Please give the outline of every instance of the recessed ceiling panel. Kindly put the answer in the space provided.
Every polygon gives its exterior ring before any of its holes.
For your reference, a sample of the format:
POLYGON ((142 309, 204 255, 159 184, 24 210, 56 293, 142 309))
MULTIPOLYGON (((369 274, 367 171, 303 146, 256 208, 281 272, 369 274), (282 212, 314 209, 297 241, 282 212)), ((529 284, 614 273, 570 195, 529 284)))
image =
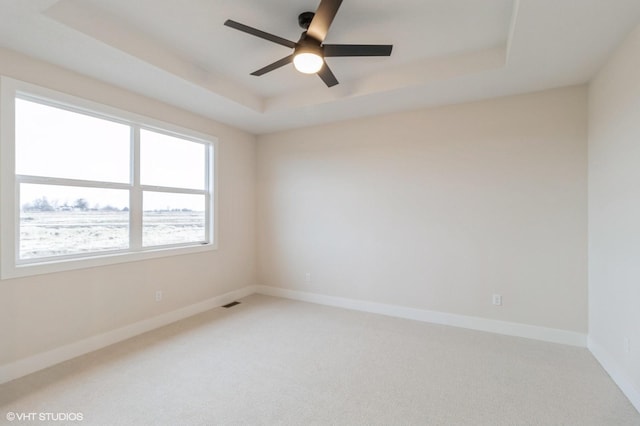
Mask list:
MULTIPOLYGON (((105 26, 109 20, 113 31, 107 34, 109 41, 95 31, 95 26, 75 29, 94 32, 91 36, 113 45, 115 33, 120 32, 120 48, 145 45, 148 51, 159 49, 184 62, 182 67, 202 71, 238 84, 263 97, 283 96, 302 89, 322 87, 321 81, 315 76, 302 75, 288 66, 261 77, 251 77, 250 73, 291 53, 289 49, 222 26, 226 19, 232 19, 294 41, 298 40, 302 31, 297 25, 297 14, 317 8, 318 1, 292 1, 221 0, 217 1, 163 2, 155 0, 62 0, 47 13, 64 24, 74 25, 71 17, 78 9, 93 10, 94 15, 101 16, 105 26)), ((506 46, 514 0, 416 0, 397 2, 378 0, 352 0, 343 2, 326 39, 327 43, 394 44, 394 50, 391 58, 331 58, 327 60, 340 81, 356 81, 386 70, 436 57, 442 57, 502 46, 506 46)), ((144 52, 131 52, 146 60, 144 52)))

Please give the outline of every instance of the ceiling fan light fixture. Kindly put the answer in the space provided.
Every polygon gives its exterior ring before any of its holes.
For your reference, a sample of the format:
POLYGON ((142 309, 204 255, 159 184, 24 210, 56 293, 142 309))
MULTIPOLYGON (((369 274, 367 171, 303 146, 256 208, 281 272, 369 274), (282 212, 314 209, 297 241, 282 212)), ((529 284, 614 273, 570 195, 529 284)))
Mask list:
POLYGON ((389 45, 335 44, 324 44, 329 29, 343 0, 321 0, 315 12, 303 12, 298 17, 298 24, 304 31, 297 43, 292 41, 237 22, 229 19, 225 21, 224 25, 282 46, 293 49, 293 53, 251 73, 254 76, 260 76, 280 68, 293 62, 294 66, 299 72, 309 74, 317 74, 327 87, 332 87, 340 83, 337 79, 323 58, 327 57, 372 56, 390 56, 393 46, 389 45))
POLYGON ((299 72, 307 74, 314 74, 321 70, 323 65, 324 61, 322 57, 316 53, 307 51, 298 53, 294 56, 293 61, 295 67, 299 72))

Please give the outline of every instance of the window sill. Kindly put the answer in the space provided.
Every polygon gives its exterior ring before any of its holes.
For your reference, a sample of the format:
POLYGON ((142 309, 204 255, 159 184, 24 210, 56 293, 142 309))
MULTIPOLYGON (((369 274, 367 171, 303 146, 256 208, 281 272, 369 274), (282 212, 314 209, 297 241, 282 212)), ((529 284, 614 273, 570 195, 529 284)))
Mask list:
POLYGON ((88 256, 87 257, 61 260, 57 259, 18 265, 3 265, 0 275, 1 280, 11 279, 45 274, 68 271, 113 265, 166 257, 194 254, 214 251, 218 248, 213 244, 203 244, 201 245, 159 248, 136 252, 122 252, 88 256))

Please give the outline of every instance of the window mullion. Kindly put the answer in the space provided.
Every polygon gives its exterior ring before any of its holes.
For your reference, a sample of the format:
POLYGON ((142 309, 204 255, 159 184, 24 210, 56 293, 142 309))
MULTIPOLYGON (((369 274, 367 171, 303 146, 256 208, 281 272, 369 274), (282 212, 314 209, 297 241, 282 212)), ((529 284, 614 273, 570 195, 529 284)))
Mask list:
POLYGON ((52 177, 47 177, 26 175, 15 175, 16 181, 18 184, 22 183, 44 185, 70 186, 91 188, 122 189, 126 190, 130 189, 130 184, 96 181, 52 177))
POLYGON ((141 185, 141 190, 149 192, 159 192, 181 194, 206 195, 207 190, 195 189, 187 189, 171 187, 152 186, 146 185, 141 185))
POLYGON ((131 176, 132 186, 130 196, 130 228, 129 232, 130 238, 130 248, 133 250, 142 250, 143 207, 142 199, 143 195, 140 179, 140 155, 141 151, 140 146, 140 130, 139 126, 131 126, 132 149, 131 156, 131 176))

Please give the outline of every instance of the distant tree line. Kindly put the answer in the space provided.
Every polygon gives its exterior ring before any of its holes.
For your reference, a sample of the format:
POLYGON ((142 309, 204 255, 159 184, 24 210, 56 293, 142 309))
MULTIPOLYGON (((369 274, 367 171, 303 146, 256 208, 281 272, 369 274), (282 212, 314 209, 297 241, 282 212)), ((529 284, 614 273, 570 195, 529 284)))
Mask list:
MULTIPOLYGON (((126 207, 120 208, 109 205, 103 206, 96 204, 91 208, 88 200, 81 198, 76 199, 73 203, 70 204, 66 201, 61 205, 58 200, 49 201, 45 195, 32 201, 22 205, 22 211, 27 212, 43 212, 66 211, 81 211, 124 212, 128 212, 130 208, 126 207)), ((165 209, 154 209, 149 211, 160 212, 192 212, 193 210, 185 208, 172 208, 168 207, 165 209)))
POLYGON ((129 211, 128 206, 121 209, 110 205, 102 206, 96 204, 92 207, 90 207, 89 202, 83 198, 79 198, 70 204, 66 201, 61 205, 58 200, 49 201, 46 196, 44 196, 22 205, 22 210, 26 212, 29 211, 50 212, 55 211, 113 211, 111 212, 120 211, 129 211))

